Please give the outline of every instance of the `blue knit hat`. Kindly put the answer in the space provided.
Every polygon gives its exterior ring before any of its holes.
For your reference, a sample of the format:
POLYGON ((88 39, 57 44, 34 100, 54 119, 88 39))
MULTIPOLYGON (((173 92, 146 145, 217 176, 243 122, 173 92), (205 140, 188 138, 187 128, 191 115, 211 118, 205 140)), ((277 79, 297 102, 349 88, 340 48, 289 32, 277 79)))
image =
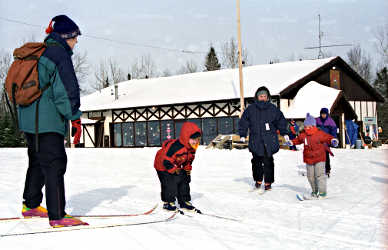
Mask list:
POLYGON ((306 118, 304 122, 304 126, 316 126, 316 122, 315 118, 308 113, 307 112, 306 118))
POLYGON ((320 110, 320 114, 324 114, 328 115, 329 113, 328 109, 327 108, 323 108, 320 110))
POLYGON ((79 35, 81 35, 79 28, 74 21, 73 21, 68 17, 65 15, 60 15, 56 16, 51 20, 49 25, 47 29, 46 28, 46 33, 48 34, 52 32, 58 33, 63 39, 68 39, 73 38, 79 35), (55 22, 53 27, 52 24, 53 20, 55 22))

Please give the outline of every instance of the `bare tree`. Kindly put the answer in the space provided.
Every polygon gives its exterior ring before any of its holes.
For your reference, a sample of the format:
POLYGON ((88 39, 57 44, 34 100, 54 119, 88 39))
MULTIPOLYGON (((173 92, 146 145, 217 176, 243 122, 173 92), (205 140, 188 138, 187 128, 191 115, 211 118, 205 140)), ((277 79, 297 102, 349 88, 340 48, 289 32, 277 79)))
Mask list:
POLYGON ((165 69, 162 73, 162 75, 160 76, 167 77, 172 75, 172 74, 170 70, 169 69, 165 69))
MULTIPOLYGON (((221 48, 222 52, 221 54, 222 65, 226 68, 237 68, 238 66, 238 45, 233 37, 231 39, 223 44, 221 48)), ((246 49, 242 47, 242 60, 245 66, 248 65, 248 54, 246 49)))
POLYGON ((95 73, 96 82, 90 86, 92 89, 100 91, 102 89, 108 87, 112 84, 121 82, 126 80, 126 77, 122 70, 114 59, 110 58, 109 59, 101 60, 99 64, 96 68, 95 73))
POLYGON ((378 27, 376 34, 375 32, 375 37, 377 41, 376 45, 378 53, 379 53, 382 58, 383 63, 386 65, 388 64, 388 24, 378 27))
POLYGON ((362 50, 359 44, 351 49, 347 52, 348 60, 349 65, 358 73, 359 73, 361 77, 363 77, 366 81, 371 82, 372 78, 372 72, 371 74, 372 69, 371 58, 369 55, 362 51, 362 50))
POLYGON ((83 53, 77 52, 73 55, 72 59, 74 68, 80 87, 81 91, 81 95, 87 94, 90 90, 87 82, 85 82, 87 79, 89 72, 89 66, 87 60, 87 53, 86 51, 83 53))
POLYGON ((99 64, 97 66, 95 70, 95 74, 96 82, 93 84, 91 86, 92 89, 99 91, 104 88, 109 86, 109 84, 107 84, 108 78, 108 68, 107 64, 105 60, 101 60, 99 64))
POLYGON ((199 71, 198 66, 193 60, 190 60, 186 61, 185 65, 182 66, 177 72, 177 74, 183 74, 190 73, 194 73, 199 71))
POLYGON ((6 95, 4 87, 5 86, 5 82, 8 71, 9 68, 12 62, 12 57, 10 53, 0 51, 0 97, 0 115, 1 115, 8 110, 6 104, 6 95))
POLYGON ((139 58, 137 58, 134 62, 131 67, 132 75, 133 79, 142 79, 156 77, 157 73, 156 66, 150 55, 148 54, 149 55, 144 55, 139 58))
POLYGON ((111 80, 112 78, 113 83, 118 83, 126 80, 126 79, 123 72, 116 61, 114 59, 110 58, 109 57, 108 63, 110 74, 111 80))

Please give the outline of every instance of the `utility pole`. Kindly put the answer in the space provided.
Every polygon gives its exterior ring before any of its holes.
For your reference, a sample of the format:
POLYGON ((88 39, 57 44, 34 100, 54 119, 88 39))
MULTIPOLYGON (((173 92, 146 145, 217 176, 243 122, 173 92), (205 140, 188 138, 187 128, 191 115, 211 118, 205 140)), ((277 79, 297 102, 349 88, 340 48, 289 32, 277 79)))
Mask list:
POLYGON ((240 0, 237 0, 237 17, 238 37, 238 54, 239 72, 240 92, 240 117, 241 117, 244 111, 245 106, 244 103, 244 94, 243 81, 242 62, 242 54, 241 35, 240 15, 240 0))

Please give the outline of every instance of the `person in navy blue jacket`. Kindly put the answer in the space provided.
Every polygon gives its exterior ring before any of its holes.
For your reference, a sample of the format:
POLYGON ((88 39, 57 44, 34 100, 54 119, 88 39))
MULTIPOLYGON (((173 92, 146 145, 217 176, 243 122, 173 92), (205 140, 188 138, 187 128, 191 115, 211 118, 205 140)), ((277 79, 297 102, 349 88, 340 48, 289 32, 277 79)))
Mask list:
MULTIPOLYGON (((327 108, 322 108, 320 111, 320 116, 316 118, 316 124, 319 129, 331 135, 335 138, 337 138, 337 128, 336 124, 332 118, 330 117, 329 112, 327 108)), ((330 178, 331 167, 329 154, 331 153, 328 145, 326 145, 326 160, 325 167, 326 173, 330 178)))
POLYGON ((249 130, 249 149, 252 154, 252 173, 256 188, 260 188, 264 178, 265 186, 265 190, 271 190, 271 185, 274 181, 274 162, 273 155, 279 151, 278 132, 288 138, 287 134, 288 132, 287 127, 288 123, 280 109, 270 102, 270 91, 265 87, 263 86, 258 88, 255 94, 255 100, 253 104, 249 105, 243 114, 239 122, 239 134, 241 139, 244 143, 249 130))

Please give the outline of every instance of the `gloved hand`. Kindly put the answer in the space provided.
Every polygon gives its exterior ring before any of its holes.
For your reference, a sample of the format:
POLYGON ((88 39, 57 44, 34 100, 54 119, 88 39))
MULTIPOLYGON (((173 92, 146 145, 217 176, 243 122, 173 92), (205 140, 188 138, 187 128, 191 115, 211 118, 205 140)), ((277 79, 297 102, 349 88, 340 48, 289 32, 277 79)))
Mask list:
POLYGON ((289 140, 285 142, 285 145, 289 146, 293 146, 293 145, 292 141, 289 140))
POLYGON ((177 168, 175 171, 176 174, 179 175, 182 169, 181 168, 177 168))
POLYGON ((191 170, 185 170, 187 175, 190 176, 191 174, 191 170))
POLYGON ((81 135, 81 121, 82 120, 79 119, 71 121, 72 127, 71 136, 74 137, 73 143, 75 144, 79 144, 81 135))
POLYGON ((240 142, 245 143, 246 141, 245 137, 241 137, 240 140, 240 142))
POLYGON ((335 138, 331 140, 331 146, 334 147, 338 147, 339 142, 338 139, 335 138))

